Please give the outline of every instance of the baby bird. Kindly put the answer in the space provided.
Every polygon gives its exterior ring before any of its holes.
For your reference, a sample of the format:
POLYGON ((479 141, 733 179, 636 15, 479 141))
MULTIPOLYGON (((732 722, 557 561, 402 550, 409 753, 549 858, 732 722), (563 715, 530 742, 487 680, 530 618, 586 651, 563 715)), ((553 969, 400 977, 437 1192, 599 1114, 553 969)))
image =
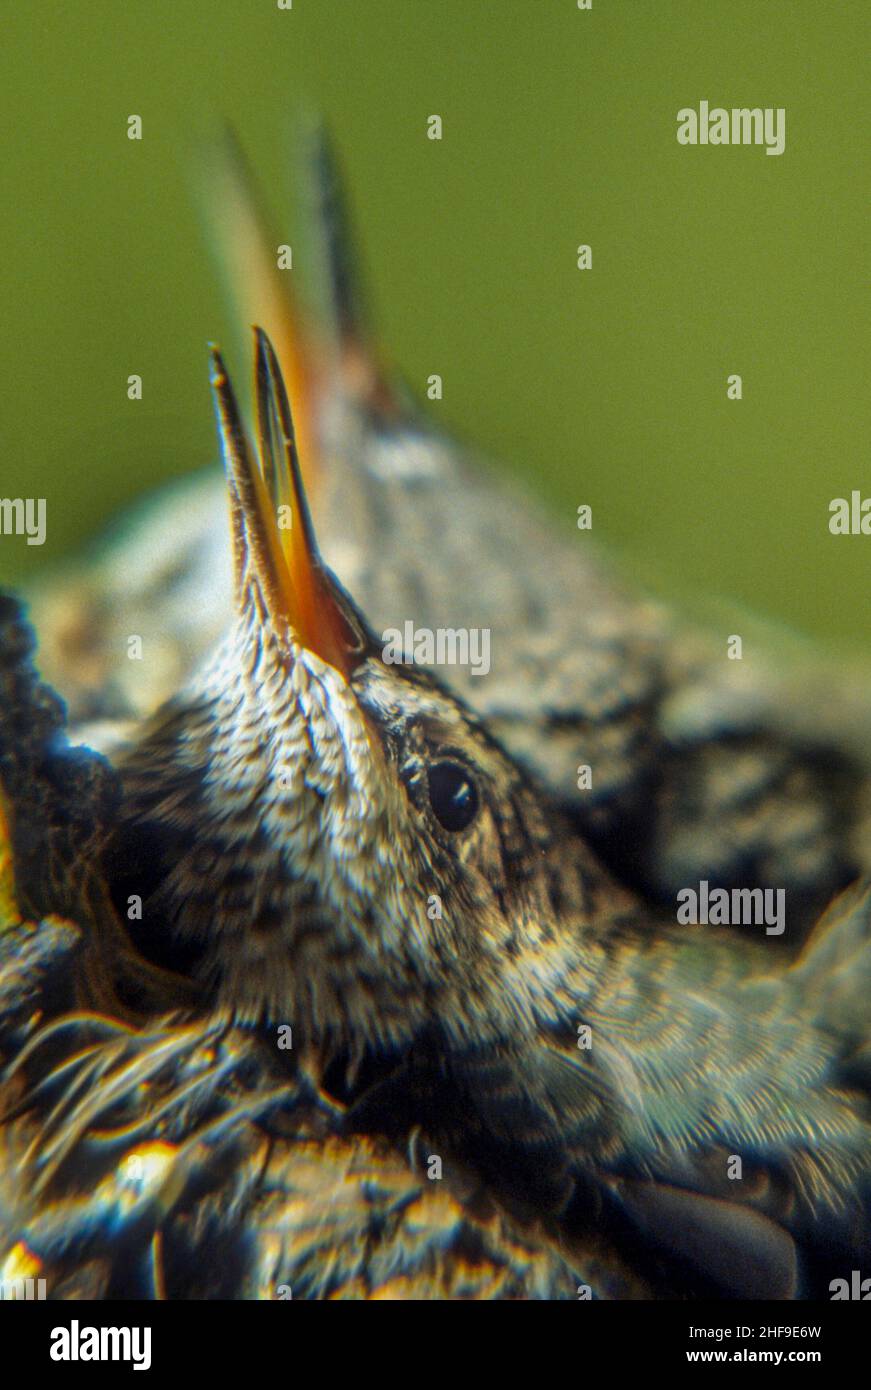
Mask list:
POLYGON ((295 1055, 350 1106, 347 1124, 404 1138, 416 1127, 513 1207, 637 1251, 640 1260, 667 1263, 675 1283, 747 1297, 787 1297, 815 1290, 833 1267, 868 1253, 868 1024, 862 1004, 871 967, 868 889, 858 885, 836 902, 795 961, 727 930, 662 922, 611 878, 590 848, 459 698, 417 666, 391 664, 355 604, 320 559, 304 493, 290 409, 277 358, 264 333, 256 332, 257 459, 252 455, 223 360, 213 351, 212 381, 229 492, 235 567, 235 617, 222 645, 188 685, 157 713, 122 763, 123 801, 107 863, 118 903, 141 898, 142 914, 128 925, 143 956, 192 978, 209 1006, 249 1029, 291 1027, 295 1055))

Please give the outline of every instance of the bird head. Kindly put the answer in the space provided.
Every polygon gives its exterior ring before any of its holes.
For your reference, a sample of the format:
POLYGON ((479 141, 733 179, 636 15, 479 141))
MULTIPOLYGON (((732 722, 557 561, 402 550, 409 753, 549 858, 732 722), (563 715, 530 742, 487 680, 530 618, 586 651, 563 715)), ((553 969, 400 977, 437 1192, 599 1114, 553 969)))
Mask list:
POLYGON ((189 952, 195 974, 238 1018, 303 1019, 314 1034, 364 1032, 393 1044, 413 1035, 440 1002, 475 999, 483 1015, 512 961, 524 953, 528 965, 510 996, 520 1011, 529 986, 528 950, 546 949, 568 902, 575 913, 591 912, 593 888, 604 879, 590 858, 568 870, 559 859, 563 829, 529 781, 466 707, 419 666, 392 664, 356 606, 320 557, 302 480, 290 408, 276 356, 264 332, 255 330, 257 450, 250 448, 228 372, 218 351, 212 354, 212 384, 228 485, 235 568, 236 617, 225 641, 193 682, 162 710, 125 762, 125 837, 145 877, 153 876, 137 935, 147 948, 161 941, 165 964, 189 952))

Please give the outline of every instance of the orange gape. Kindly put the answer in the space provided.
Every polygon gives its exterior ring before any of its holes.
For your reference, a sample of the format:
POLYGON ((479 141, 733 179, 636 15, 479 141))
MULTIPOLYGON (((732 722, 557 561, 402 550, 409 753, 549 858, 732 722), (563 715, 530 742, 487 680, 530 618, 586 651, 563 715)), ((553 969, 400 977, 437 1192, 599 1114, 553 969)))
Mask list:
POLYGON ((358 660, 363 638, 342 602, 335 582, 324 568, 315 537, 300 469, 294 425, 276 354, 262 328, 255 329, 257 415, 259 458, 255 459, 249 447, 222 358, 215 348, 212 353, 212 379, 222 431, 229 484, 238 588, 243 593, 251 565, 258 571, 258 583, 268 585, 275 613, 284 617, 300 643, 348 677, 358 660), (279 517, 285 507, 289 516, 279 517))

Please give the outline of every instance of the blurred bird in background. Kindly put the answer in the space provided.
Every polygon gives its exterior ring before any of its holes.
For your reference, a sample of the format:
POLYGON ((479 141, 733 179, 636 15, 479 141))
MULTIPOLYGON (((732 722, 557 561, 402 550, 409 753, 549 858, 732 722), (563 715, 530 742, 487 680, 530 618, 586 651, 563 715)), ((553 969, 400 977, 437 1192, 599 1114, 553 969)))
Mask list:
POLYGON ((5 1278, 45 1273, 53 1296, 268 1297, 787 1297, 816 1295, 868 1255, 868 839, 867 696, 844 675, 759 669, 738 677, 716 642, 620 584, 599 552, 557 540, 525 503, 429 426, 381 366, 364 323, 332 157, 319 138, 312 162, 328 310, 313 318, 288 294, 239 154, 229 153, 216 176, 225 256, 255 322, 255 454, 222 355, 213 353, 212 379, 230 503, 232 547, 212 476, 167 499, 86 567, 32 596, 41 670, 69 703, 70 743, 59 703, 33 670, 30 634, 14 601, 5 600, 0 637, 4 702, 0 756, 9 845, 0 946, 3 1173, 0 1206, 5 1278), (674 892, 703 878, 716 885, 786 889, 787 941, 674 923, 674 892), (378 633, 411 617, 417 626, 491 629, 492 673, 386 665, 378 633), (132 631, 156 654, 131 676, 123 651, 132 631))

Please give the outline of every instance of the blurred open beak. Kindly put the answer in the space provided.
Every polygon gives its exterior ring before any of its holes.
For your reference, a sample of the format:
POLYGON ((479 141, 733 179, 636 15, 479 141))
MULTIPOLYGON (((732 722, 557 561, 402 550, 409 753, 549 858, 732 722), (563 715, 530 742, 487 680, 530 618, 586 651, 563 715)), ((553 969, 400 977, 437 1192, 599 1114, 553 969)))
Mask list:
POLYGON ((254 459, 246 438, 234 392, 219 351, 212 348, 212 384, 230 496, 233 533, 237 602, 242 609, 253 602, 266 611, 274 623, 286 622, 297 642, 342 673, 346 680, 359 663, 367 646, 363 626, 348 598, 320 558, 302 481, 291 412, 276 354, 263 329, 255 328, 258 459, 254 459))

